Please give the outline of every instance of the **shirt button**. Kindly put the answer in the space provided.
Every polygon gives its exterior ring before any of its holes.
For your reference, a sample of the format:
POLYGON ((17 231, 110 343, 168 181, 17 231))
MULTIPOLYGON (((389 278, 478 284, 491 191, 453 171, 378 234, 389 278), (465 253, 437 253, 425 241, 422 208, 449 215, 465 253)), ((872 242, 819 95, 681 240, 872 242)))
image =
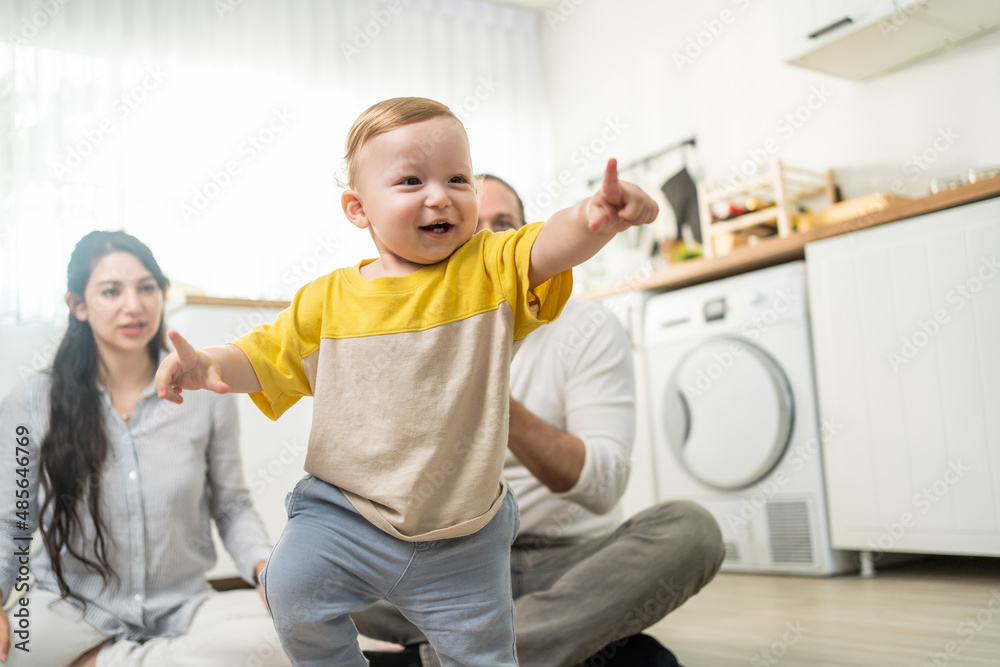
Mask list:
POLYGON ((132 481, 136 480, 137 476, 137 475, 135 471, 131 471, 128 475, 129 480, 133 480, 132 481))
POLYGON ((136 594, 134 597, 134 599, 137 603, 141 603, 142 601, 142 597, 140 594, 136 594))

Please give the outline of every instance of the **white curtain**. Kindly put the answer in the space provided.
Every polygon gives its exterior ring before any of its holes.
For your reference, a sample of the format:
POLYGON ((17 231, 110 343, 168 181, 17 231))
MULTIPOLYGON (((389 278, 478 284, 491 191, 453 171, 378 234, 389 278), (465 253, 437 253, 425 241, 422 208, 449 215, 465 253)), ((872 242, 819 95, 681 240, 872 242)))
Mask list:
POLYGON ((306 281, 375 253, 368 235, 347 224, 340 209, 336 173, 341 168, 345 135, 355 117, 370 104, 389 97, 417 94, 443 101, 462 118, 470 135, 475 169, 500 174, 516 185, 540 182, 552 169, 549 125, 540 71, 538 15, 527 10, 472 0, 2 0, 0 18, 0 323, 64 319, 65 266, 74 243, 92 229, 125 229, 148 244, 171 280, 201 287, 208 295, 287 300, 306 281))

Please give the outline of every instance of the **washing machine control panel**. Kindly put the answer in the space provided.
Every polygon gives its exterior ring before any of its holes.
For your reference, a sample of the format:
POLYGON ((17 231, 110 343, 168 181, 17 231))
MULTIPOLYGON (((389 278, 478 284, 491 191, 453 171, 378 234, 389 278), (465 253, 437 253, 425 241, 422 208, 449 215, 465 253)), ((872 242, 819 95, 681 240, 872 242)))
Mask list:
POLYGON ((703 336, 714 328, 736 330, 765 327, 782 320, 802 318, 807 311, 805 300, 805 286, 800 263, 775 267, 756 273, 754 283, 741 284, 740 276, 713 283, 686 288, 678 292, 668 292, 650 297, 646 309, 644 341, 648 345, 670 342, 690 335, 703 336))

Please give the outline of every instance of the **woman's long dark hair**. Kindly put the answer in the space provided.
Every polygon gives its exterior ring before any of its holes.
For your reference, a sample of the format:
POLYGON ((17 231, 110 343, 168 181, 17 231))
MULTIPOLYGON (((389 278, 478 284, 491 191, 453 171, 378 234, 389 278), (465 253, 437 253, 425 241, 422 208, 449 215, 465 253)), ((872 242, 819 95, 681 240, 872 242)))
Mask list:
MULTIPOLYGON (((108 445, 100 396, 97 386, 99 369, 103 366, 89 322, 80 321, 70 312, 68 328, 55 355, 51 371, 50 411, 49 428, 41 446, 41 477, 45 498, 40 514, 44 518, 51 509, 51 518, 40 521, 42 536, 62 597, 71 596, 82 600, 69 589, 64 577, 63 550, 108 581, 112 577, 117 578, 108 559, 107 529, 100 515, 101 472, 107 455, 108 445), (83 511, 89 512, 94 528, 93 550, 74 547, 73 537, 83 534, 81 518, 83 511)), ((124 232, 94 231, 83 237, 73 251, 67 270, 67 290, 82 300, 93 269, 101 258, 112 252, 127 252, 136 257, 152 275, 161 290, 165 291, 169 283, 147 246, 124 232)), ((164 324, 161 312, 158 330, 148 345, 148 352, 154 364, 158 363, 159 351, 166 348, 164 324)))

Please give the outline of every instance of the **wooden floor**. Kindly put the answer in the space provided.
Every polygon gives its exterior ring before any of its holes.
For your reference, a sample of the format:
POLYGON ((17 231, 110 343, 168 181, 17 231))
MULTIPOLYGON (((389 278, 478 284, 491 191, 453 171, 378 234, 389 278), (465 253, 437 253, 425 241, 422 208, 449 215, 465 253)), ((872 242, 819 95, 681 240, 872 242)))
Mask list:
POLYGON ((784 665, 791 667, 915 667, 1000 666, 1000 559, 935 557, 916 563, 880 570, 874 578, 862 579, 855 574, 822 579, 724 573, 678 610, 647 631, 673 650, 684 667, 720 667, 784 665))

